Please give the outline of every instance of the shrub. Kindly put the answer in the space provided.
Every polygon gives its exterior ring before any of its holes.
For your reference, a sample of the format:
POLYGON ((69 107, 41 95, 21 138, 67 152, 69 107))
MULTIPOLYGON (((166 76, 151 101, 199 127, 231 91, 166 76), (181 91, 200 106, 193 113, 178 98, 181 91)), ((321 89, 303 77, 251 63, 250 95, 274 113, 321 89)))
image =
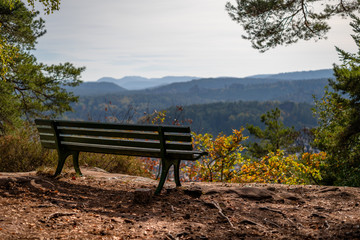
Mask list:
POLYGON ((258 161, 246 160, 243 164, 235 179, 236 182, 245 182, 250 183, 254 182, 261 183, 271 183, 294 184, 317 184, 321 179, 320 169, 324 163, 326 156, 326 154, 322 152, 317 154, 304 153, 300 158, 295 154, 285 156, 284 151, 279 150, 275 153, 271 152, 258 161))
POLYGON ((118 155, 108 154, 84 153, 80 153, 79 160, 79 164, 93 167, 97 167, 113 173, 120 173, 132 175, 148 176, 147 172, 146 174, 144 163, 141 158, 135 157, 118 155))
POLYGON ((57 155, 50 151, 44 150, 41 146, 36 129, 28 124, 25 123, 23 127, 17 129, 12 131, 9 135, 4 136, 0 136, 0 171, 5 172, 17 172, 30 171, 34 170, 38 167, 46 165, 54 165, 57 158, 57 155))

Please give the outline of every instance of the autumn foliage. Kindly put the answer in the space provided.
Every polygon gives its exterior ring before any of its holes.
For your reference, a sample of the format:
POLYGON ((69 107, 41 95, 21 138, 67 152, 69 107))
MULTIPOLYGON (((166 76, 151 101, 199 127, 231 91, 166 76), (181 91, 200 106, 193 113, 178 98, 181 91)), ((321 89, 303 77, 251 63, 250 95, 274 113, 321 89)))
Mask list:
MULTIPOLYGON (((199 170, 196 171, 199 175, 198 179, 202 181, 207 181, 211 182, 216 181, 231 181, 236 174, 237 170, 237 166, 243 161, 241 154, 244 148, 241 142, 248 138, 243 136, 243 132, 244 128, 239 130, 233 130, 233 134, 228 136, 222 133, 221 133, 215 138, 210 134, 207 133, 203 135, 193 133, 194 140, 194 144, 197 148, 202 150, 208 152, 208 156, 203 157, 202 159, 197 161, 195 167, 199 170)), ((194 172, 193 169, 189 171, 194 172)), ((185 170, 187 168, 182 168, 185 170)))
POLYGON ((320 168, 324 163, 326 155, 324 152, 312 154, 306 152, 299 157, 295 154, 285 156, 284 151, 277 151, 276 153, 272 152, 258 161, 252 161, 248 159, 243 162, 241 169, 234 180, 236 182, 245 182, 270 183, 293 184, 309 184, 318 183, 320 179, 321 181, 320 168))
POLYGON ((241 154, 245 149, 241 142, 248 138, 243 136, 243 129, 238 130, 233 130, 233 134, 228 136, 220 133, 218 137, 214 138, 209 134, 194 134, 194 143, 196 148, 210 152, 208 156, 192 164, 188 162, 186 166, 182 168, 185 178, 194 181, 222 182, 245 183, 270 183, 293 184, 318 184, 321 179, 321 168, 325 166, 326 155, 324 152, 316 153, 307 153, 286 155, 284 151, 270 152, 265 156, 259 159, 247 159, 241 154))

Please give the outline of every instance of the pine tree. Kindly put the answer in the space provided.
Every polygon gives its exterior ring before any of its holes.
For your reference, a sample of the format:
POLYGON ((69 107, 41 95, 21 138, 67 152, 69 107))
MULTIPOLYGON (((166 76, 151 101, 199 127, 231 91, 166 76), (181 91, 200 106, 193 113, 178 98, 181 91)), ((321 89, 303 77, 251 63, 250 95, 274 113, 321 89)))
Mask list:
POLYGON ((44 21, 37 17, 39 12, 28 10, 23 3, 17 0, 10 9, 9 5, 2 1, 0 4, 0 26, 1 24, 0 38, 5 40, 6 44, 13 46, 16 50, 11 61, 6 64, 0 63, 0 69, 7 68, 3 75, 3 79, 0 80, 0 130, 4 131, 6 125, 13 125, 22 120, 45 115, 50 116, 55 116, 64 112, 71 110, 70 103, 76 101, 77 97, 65 90, 63 86, 77 86, 80 82, 80 75, 84 68, 76 68, 70 63, 49 66, 43 63, 39 63, 31 53, 35 48, 36 42, 38 38, 45 34, 44 21))
POLYGON ((340 65, 334 65, 334 70, 335 80, 329 80, 329 84, 335 91, 326 91, 325 95, 321 100, 317 100, 315 111, 319 117, 319 127, 316 132, 316 136, 315 143, 321 150, 325 150, 328 154, 329 168, 325 169, 327 175, 325 179, 327 184, 360 186, 360 20, 356 15, 351 15, 353 20, 351 24, 354 32, 352 36, 358 48, 358 52, 355 54, 349 53, 337 48, 342 64, 340 65))
POLYGON ((265 113, 261 117, 261 122, 265 124, 265 128, 263 131, 260 127, 251 125, 247 125, 248 131, 258 139, 261 141, 259 142, 250 142, 247 149, 251 156, 258 158, 265 156, 270 152, 275 152, 278 150, 285 150, 290 153, 297 150, 292 146, 296 139, 298 133, 293 127, 289 128, 284 126, 283 122, 281 120, 281 112, 277 107, 275 109, 265 113))

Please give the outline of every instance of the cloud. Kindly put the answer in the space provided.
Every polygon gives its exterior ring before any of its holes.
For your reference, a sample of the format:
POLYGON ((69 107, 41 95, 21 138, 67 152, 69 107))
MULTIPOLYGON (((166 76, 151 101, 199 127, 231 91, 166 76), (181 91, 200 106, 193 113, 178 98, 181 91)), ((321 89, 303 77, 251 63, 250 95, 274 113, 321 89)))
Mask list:
POLYGON ((79 66, 85 65, 87 69, 83 75, 85 80, 96 80, 103 76, 110 76, 118 78, 128 75, 142 75, 146 77, 160 77, 166 75, 187 75, 205 77, 228 76, 243 76, 264 73, 269 73, 326 68, 330 68, 332 63, 337 61, 337 55, 334 49, 335 44, 341 47, 349 45, 351 50, 356 48, 350 44, 349 28, 344 28, 345 23, 338 24, 340 20, 335 21, 335 31, 330 33, 328 41, 312 42, 300 42, 289 47, 280 47, 263 54, 251 48, 251 44, 241 38, 242 30, 241 26, 231 21, 224 9, 226 1, 216 0, 141 0, 107 0, 103 1, 93 0, 62 0, 60 11, 45 17, 48 33, 39 40, 38 50, 35 54, 42 61, 50 63, 69 61, 79 66))

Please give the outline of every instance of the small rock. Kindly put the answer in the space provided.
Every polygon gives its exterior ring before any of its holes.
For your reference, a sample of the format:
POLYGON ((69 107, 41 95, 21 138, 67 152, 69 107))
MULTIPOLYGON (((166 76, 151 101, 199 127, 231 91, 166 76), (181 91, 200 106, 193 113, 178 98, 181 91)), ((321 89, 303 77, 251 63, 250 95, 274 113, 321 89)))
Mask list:
POLYGON ((134 203, 136 203, 145 204, 150 202, 152 198, 153 193, 151 189, 143 188, 139 189, 136 189, 134 193, 134 203))

